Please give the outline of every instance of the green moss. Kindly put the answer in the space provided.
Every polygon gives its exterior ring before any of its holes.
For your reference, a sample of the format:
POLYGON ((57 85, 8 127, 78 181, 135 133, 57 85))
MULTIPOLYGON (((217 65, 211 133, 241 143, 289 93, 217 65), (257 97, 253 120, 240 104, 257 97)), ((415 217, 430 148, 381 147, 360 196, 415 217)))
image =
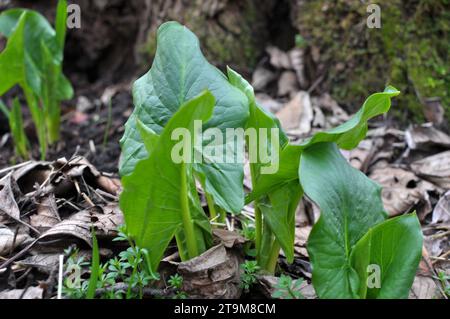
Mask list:
POLYGON ((320 61, 330 66, 327 81, 327 85, 336 99, 340 102, 357 108, 369 92, 381 90, 388 83, 402 91, 393 112, 402 119, 419 121, 423 119, 423 99, 429 97, 440 97, 448 115, 450 114, 450 73, 450 63, 447 57, 450 47, 449 35, 450 29, 449 0, 422 0, 412 1, 392 0, 381 4, 381 29, 369 29, 366 25, 367 14, 365 6, 359 0, 333 1, 318 0, 306 3, 299 11, 299 30, 310 46, 317 46, 320 50, 320 61))

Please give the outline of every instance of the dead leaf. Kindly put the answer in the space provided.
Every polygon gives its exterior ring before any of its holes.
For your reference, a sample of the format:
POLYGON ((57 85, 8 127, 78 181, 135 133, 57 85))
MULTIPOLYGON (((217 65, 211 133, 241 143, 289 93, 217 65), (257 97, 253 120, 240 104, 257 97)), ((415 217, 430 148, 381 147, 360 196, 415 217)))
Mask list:
POLYGON ((69 236, 81 239, 89 245, 91 246, 91 227, 94 227, 96 234, 99 238, 111 238, 117 235, 117 228, 124 223, 123 216, 118 207, 117 204, 112 204, 105 207, 96 206, 77 213, 57 224, 40 236, 39 240, 53 238, 61 238, 65 236, 69 236))
POLYGON ((30 216, 30 225, 34 227, 40 231, 40 232, 44 232, 57 224, 61 221, 58 211, 56 203, 55 194, 50 194, 39 199, 39 201, 37 204, 37 214, 30 216))
POLYGON ((46 274, 50 274, 53 270, 59 266, 59 258, 60 254, 37 254, 39 255, 34 255, 19 261, 16 263, 24 266, 31 267, 35 268, 41 272, 46 274))
POLYGON ((40 287, 28 287, 30 288, 22 289, 18 289, 0 292, 0 299, 43 299, 43 294, 44 290, 40 287))
POLYGON ((437 223, 441 222, 446 223, 450 222, 450 191, 447 191, 439 200, 433 211, 432 222, 433 223, 437 223))
POLYGON ((276 79, 276 74, 273 72, 263 67, 257 67, 252 77, 252 87, 253 85, 255 91, 260 91, 264 89, 268 84, 276 79))
POLYGON ((217 228, 213 230, 213 235, 227 248, 233 248, 234 246, 241 245, 247 242, 247 240, 241 235, 239 233, 223 229, 221 229, 217 228))
POLYGON ((270 46, 266 48, 266 52, 269 54, 270 60, 270 64, 274 67, 278 69, 290 69, 291 67, 291 62, 288 53, 285 52, 274 46, 270 46))
POLYGON ((294 249, 296 254, 301 255, 299 256, 309 257, 306 246, 312 227, 310 226, 307 226, 303 227, 296 227, 295 232, 295 244, 294 249))
POLYGON ((312 98, 311 101, 312 105, 317 107, 321 109, 325 115, 327 120, 326 129, 337 126, 348 120, 349 116, 338 104, 329 94, 325 93, 317 97, 312 98))
POLYGON ((411 164, 411 169, 419 176, 445 189, 450 189, 450 151, 446 151, 432 156, 427 157, 421 160, 416 161, 411 164))
POLYGON ((283 107, 283 103, 272 98, 268 95, 264 93, 257 93, 255 96, 257 103, 266 110, 272 113, 276 113, 277 112, 283 107))
POLYGON ((120 194, 122 188, 121 181, 118 179, 110 178, 102 175, 97 178, 97 183, 100 188, 105 191, 112 195, 117 196, 120 194))
POLYGON ((436 283, 432 278, 425 276, 419 275, 415 277, 409 296, 409 299, 433 299, 440 298, 440 294, 439 289, 436 283))
POLYGON ((239 251, 232 249, 226 249, 224 245, 220 244, 208 250, 199 256, 188 261, 179 263, 178 266, 178 272, 183 278, 183 290, 188 294, 190 298, 197 299, 214 299, 218 298, 229 299, 238 299, 243 291, 240 287, 240 270, 239 265, 244 261, 239 251))
POLYGON ((418 212, 419 217, 422 221, 431 211, 431 204, 429 198, 428 192, 436 191, 436 188, 431 184, 419 178, 413 173, 400 168, 390 167, 385 167, 373 170, 369 177, 380 184, 382 187, 382 196, 383 204, 390 216, 395 216, 410 212, 415 208, 418 212))
POLYGON ((292 98, 299 89, 296 74, 292 71, 284 71, 281 75, 278 81, 278 91, 277 96, 281 97, 287 96, 292 98))
POLYGON ((280 121, 282 126, 286 131, 301 135, 305 135, 311 132, 311 123, 313 119, 313 113, 310 96, 307 92, 301 91, 282 109, 276 114, 280 121))
POLYGON ((429 124, 425 124, 421 125, 413 125, 408 128, 405 133, 405 139, 407 143, 409 148, 413 150, 431 150, 437 147, 450 148, 450 136, 438 130, 429 124))
POLYGON ((26 228, 18 227, 11 229, 0 223, 0 255, 7 255, 11 253, 16 247, 20 247, 23 244, 27 243, 31 238, 27 232, 26 228))
POLYGON ((17 186, 14 179, 13 180, 12 174, 9 174, 0 180, 0 222, 3 221, 5 216, 13 218, 15 220, 20 220, 20 211, 15 198, 15 193, 17 193, 17 186))
POLYGON ((296 73, 297 78, 300 88, 305 90, 308 86, 308 82, 305 75, 305 65, 304 50, 299 48, 295 48, 288 52, 292 67, 292 68, 296 73))

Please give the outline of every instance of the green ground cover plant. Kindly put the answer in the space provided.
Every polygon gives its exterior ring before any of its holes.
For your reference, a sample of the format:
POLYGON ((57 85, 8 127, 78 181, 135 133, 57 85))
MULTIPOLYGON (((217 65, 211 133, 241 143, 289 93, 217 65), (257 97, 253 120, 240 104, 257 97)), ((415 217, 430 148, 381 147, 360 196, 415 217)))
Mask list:
MULTIPOLYGON (((128 121, 122 142, 122 160, 120 165, 123 187, 120 203, 130 235, 137 245, 147 250, 152 271, 156 271, 169 243, 175 238, 182 261, 192 259, 210 248, 212 243, 211 219, 217 218, 216 210, 238 215, 245 204, 253 203, 255 210, 255 250, 256 264, 263 271, 274 274, 281 248, 290 263, 294 257, 295 212, 301 198, 306 195, 321 208, 321 217, 314 226, 308 241, 308 246, 313 272, 313 284, 319 298, 405 298, 410 289, 421 254, 422 236, 419 222, 413 213, 388 220, 382 204, 379 186, 349 164, 338 149, 352 150, 366 137, 369 120, 390 110, 391 100, 401 92, 390 86, 382 92, 371 95, 356 114, 347 122, 331 130, 317 133, 300 144, 291 144, 276 119, 257 104, 252 87, 243 77, 229 68, 226 75, 208 63, 201 52, 198 40, 187 28, 175 22, 167 22, 158 29, 156 56, 151 70, 135 83, 133 90, 135 109, 128 121), (179 163, 173 162, 172 151, 181 145, 173 138, 173 133, 181 127, 192 135, 200 134, 193 123, 200 120, 205 124, 202 129, 217 128, 224 133, 228 129, 255 129, 257 140, 265 139, 266 143, 253 150, 249 135, 245 144, 250 158, 250 166, 253 190, 245 197, 243 185, 243 164, 215 162, 207 159, 199 164, 192 160, 198 148, 195 143, 181 144, 188 155, 179 163), (207 196, 209 216, 202 210, 195 181, 200 183, 207 196), (268 174, 267 154, 278 157, 279 161, 278 169, 268 174), (375 265, 381 271, 374 285, 368 269, 375 265), (259 133, 268 128, 269 136, 259 133)), ((233 139, 232 144, 223 146, 236 150, 233 139)))
MULTIPOLYGON (((48 144, 52 144, 59 140, 59 136, 61 117, 61 110, 60 105, 61 101, 70 99, 73 95, 73 88, 62 72, 63 59, 66 31, 67 9, 67 0, 60 0, 58 3, 54 29, 42 15, 35 11, 23 9, 11 9, 0 13, 0 33, 8 38, 6 48, 0 53, 0 73, 2 77, 0 84, 0 97, 17 85, 21 88, 30 111, 35 127, 40 146, 41 158, 45 157, 47 150, 48 144)), ((22 139, 14 132, 13 136, 21 155, 26 157, 25 147, 22 139)), ((18 117, 12 116, 10 120, 11 131, 21 126, 18 117)), ((23 131, 20 136, 24 136, 23 131)))

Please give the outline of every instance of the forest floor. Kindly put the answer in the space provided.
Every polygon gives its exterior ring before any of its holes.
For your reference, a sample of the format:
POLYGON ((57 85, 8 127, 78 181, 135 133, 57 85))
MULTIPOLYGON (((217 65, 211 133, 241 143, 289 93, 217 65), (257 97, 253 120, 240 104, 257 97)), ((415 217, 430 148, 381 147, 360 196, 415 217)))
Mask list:
MULTIPOLYGON (((100 254, 103 260, 116 256, 125 247, 122 243, 112 241, 123 218, 118 205, 120 182, 117 169, 120 156, 119 141, 124 132, 124 125, 133 109, 130 82, 119 85, 81 89, 71 103, 65 103, 60 142, 50 148, 46 161, 24 161, 16 157, 7 126, 0 121, 0 211, 10 211, 9 216, 0 215, 0 298, 54 298, 57 290, 57 273, 60 254, 71 245, 77 245, 80 254, 90 258, 91 244, 90 224, 94 222, 101 249, 100 254)), ((373 121, 368 136, 356 150, 344 153, 352 165, 383 186, 383 202, 390 216, 416 211, 422 224, 424 236, 423 257, 409 298, 447 298, 446 287, 438 278, 440 273, 450 274, 450 137, 436 125, 431 124, 404 126, 387 117, 373 121)), ((287 53, 271 50, 265 67, 259 67, 253 75, 253 84, 258 92, 257 98, 261 105, 277 115, 291 140, 298 141, 321 129, 333 127, 347 120, 351 115, 326 93, 312 97, 307 90, 299 90, 296 71, 282 66, 287 53)), ((311 284, 311 270, 306 244, 309 233, 320 213, 315 205, 305 199, 297 210, 295 261, 289 265, 281 254, 277 274, 285 273, 294 278, 303 278, 305 282, 302 291, 306 298, 315 298, 311 284)), ((273 286, 273 277, 259 277, 260 284, 244 297, 269 297, 273 286)), ((227 229, 236 231, 240 226, 239 219, 228 215, 227 229)), ((250 180, 248 173, 243 184, 250 190, 250 180)), ((249 206, 244 209, 246 215, 253 215, 253 208, 249 206)), ((38 147, 33 149, 33 158, 38 158, 38 147)), ((33 126, 28 122, 27 131, 32 132, 33 126)))

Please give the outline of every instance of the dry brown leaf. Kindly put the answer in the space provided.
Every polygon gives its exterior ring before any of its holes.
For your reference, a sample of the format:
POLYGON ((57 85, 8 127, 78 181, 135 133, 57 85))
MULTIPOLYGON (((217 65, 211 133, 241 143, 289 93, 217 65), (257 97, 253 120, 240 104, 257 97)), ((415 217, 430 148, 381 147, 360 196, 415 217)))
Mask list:
POLYGON ((322 110, 326 117, 327 122, 325 128, 329 128, 337 126, 348 120, 349 116, 328 93, 325 93, 318 97, 311 98, 312 106, 316 106, 322 110))
POLYGON ((39 240, 53 238, 60 238, 64 236, 72 236, 81 239, 91 246, 91 227, 94 227, 96 231, 96 235, 100 238, 110 238, 117 235, 117 228, 124 223, 122 214, 116 203, 105 207, 96 206, 77 213, 73 215, 69 218, 59 223, 40 236, 39 240))
POLYGON ((450 151, 446 151, 414 162, 411 165, 411 170, 419 176, 445 189, 450 189, 450 151))
POLYGON ((4 225, 0 224, 0 255, 4 256, 10 254, 15 248, 20 246, 28 242, 31 238, 27 232, 26 228, 22 227, 17 227, 14 229, 9 228, 4 225))
POLYGON ((97 178, 97 183, 100 188, 105 191, 112 195, 117 196, 120 194, 122 188, 121 181, 118 179, 110 178, 102 175, 97 178))
POLYGON ((409 296, 409 299, 433 299, 440 298, 440 294, 439 289, 435 281, 431 277, 419 275, 415 277, 409 296))
POLYGON ((288 132, 300 135, 305 135, 310 133, 312 127, 311 125, 313 118, 313 113, 310 96, 307 92, 302 91, 297 93, 293 99, 282 109, 276 114, 280 121, 283 128, 288 132))
POLYGON ((290 69, 291 67, 291 62, 288 53, 285 52, 274 46, 270 46, 266 48, 266 52, 269 54, 270 60, 270 64, 274 67, 278 69, 290 69))
POLYGON ((30 225, 34 227, 40 231, 40 232, 44 232, 57 224, 61 221, 58 211, 55 196, 54 194, 49 194, 39 199, 39 201, 37 204, 37 214, 30 216, 30 225))
POLYGON ((178 264, 178 272, 183 278, 183 290, 188 294, 190 298, 213 299, 220 298, 231 299, 235 299, 239 298, 242 292, 240 285, 240 270, 239 265, 243 262, 243 258, 238 250, 232 249, 226 249, 224 245, 220 244, 208 250, 201 255, 188 261, 184 262, 178 264))
POLYGON ((297 78, 296 74, 292 71, 284 71, 281 75, 278 81, 278 91, 277 95, 280 97, 286 97, 284 96, 293 97, 295 94, 299 89, 298 83, 297 82, 297 78))
POLYGON ((413 125, 408 128, 405 133, 405 139, 407 143, 409 148, 413 150, 431 150, 437 147, 450 148, 450 136, 438 130, 429 124, 425 124, 421 125, 413 125))
POLYGON ((296 254, 301 255, 299 256, 309 257, 306 247, 310 232, 311 232, 312 228, 311 226, 307 226, 303 227, 296 227, 295 232, 295 244, 294 249, 296 254))
POLYGON ((288 52, 289 56, 292 66, 296 73, 299 85, 302 89, 306 89, 308 86, 308 82, 305 75, 305 65, 304 50, 299 48, 295 48, 288 52))
POLYGON ((13 172, 13 177, 16 181, 21 190, 23 194, 28 194, 35 191, 35 185, 41 185, 47 180, 50 175, 52 171, 51 163, 42 161, 38 162, 33 161, 13 172))
POLYGON ((17 264, 19 264, 24 266, 31 267, 35 268, 41 272, 46 274, 50 274, 54 269, 58 267, 59 263, 59 258, 60 254, 37 254, 39 255, 34 255, 26 258, 17 262, 17 264))
POLYGON ((400 168, 388 167, 374 169, 369 176, 370 178, 379 183, 382 187, 382 196, 383 204, 390 216, 395 216, 409 212, 414 209, 417 209, 419 217, 422 221, 430 211, 431 213, 431 204, 429 198, 428 192, 436 191, 436 188, 431 184, 419 178, 413 173, 400 168))
POLYGON ((0 299, 43 299, 43 294, 44 290, 40 287, 28 287, 30 288, 22 289, 18 289, 0 292, 0 299))
POLYGON ((237 245, 241 245, 247 242, 247 240, 237 232, 217 228, 213 230, 213 235, 227 248, 232 248, 237 245))
POLYGON ((254 87, 255 91, 260 91, 264 89, 268 84, 276 79, 276 74, 273 72, 263 67, 257 67, 253 74, 252 79, 252 86, 254 87))
POLYGON ((0 180, 0 222, 5 220, 4 216, 5 217, 10 217, 16 220, 20 220, 20 211, 15 198, 15 189, 17 187, 11 173, 0 180))
POLYGON ((447 191, 439 200, 433 211, 432 222, 433 223, 437 223, 441 222, 446 223, 450 222, 450 191, 447 191))
POLYGON ((272 98, 268 95, 264 93, 259 93, 255 95, 256 100, 259 105, 266 110, 272 113, 276 113, 277 112, 283 107, 283 103, 272 98))

